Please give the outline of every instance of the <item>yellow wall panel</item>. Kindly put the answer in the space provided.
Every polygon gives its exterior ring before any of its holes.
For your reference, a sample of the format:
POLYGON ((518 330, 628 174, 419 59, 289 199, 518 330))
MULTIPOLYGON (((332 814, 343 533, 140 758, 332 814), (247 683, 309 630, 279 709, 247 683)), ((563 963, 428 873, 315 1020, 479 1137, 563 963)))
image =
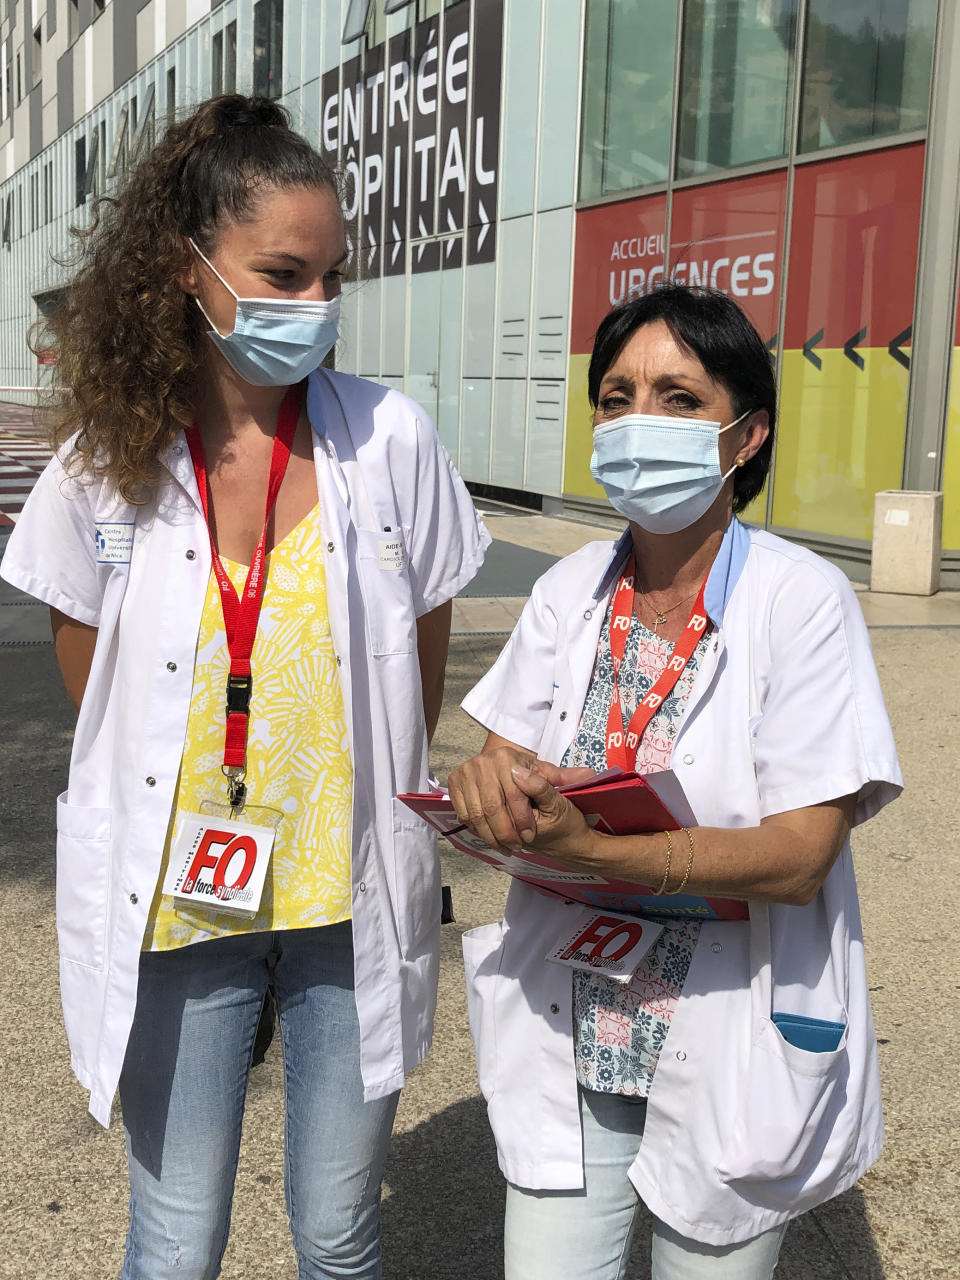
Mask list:
POLYGON ((951 550, 960 550, 960 348, 955 347, 951 373, 951 389, 945 446, 943 478, 943 548, 951 550))
POLYGON ((822 365, 818 370, 799 350, 784 351, 778 440, 774 481, 773 524, 786 528, 868 541, 872 538, 874 496, 877 491, 901 486, 909 373, 883 348, 858 348, 865 365, 861 371, 840 349, 815 348, 822 365))
POLYGON ((572 354, 569 358, 568 378, 566 444, 564 464, 564 493, 572 496, 592 498, 605 501, 604 491, 591 477, 589 466, 592 449, 592 412, 588 398, 588 372, 590 355, 572 354))

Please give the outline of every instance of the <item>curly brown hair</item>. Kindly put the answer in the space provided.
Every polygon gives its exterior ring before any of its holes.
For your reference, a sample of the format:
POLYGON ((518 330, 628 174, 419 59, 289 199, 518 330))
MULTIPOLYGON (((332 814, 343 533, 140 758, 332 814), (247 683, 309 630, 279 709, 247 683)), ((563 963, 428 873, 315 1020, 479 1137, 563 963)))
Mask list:
POLYGON ((59 358, 50 397, 52 442, 57 449, 72 437, 79 471, 109 479, 128 502, 145 502, 159 482, 159 457, 182 428, 191 425, 206 324, 191 298, 181 290, 176 277, 189 264, 184 240, 191 237, 206 254, 213 251, 218 232, 227 221, 243 221, 264 187, 338 190, 334 174, 313 147, 291 129, 288 113, 271 100, 227 94, 204 102, 190 117, 169 126, 160 142, 130 171, 120 190, 96 201, 90 226, 73 230, 79 245, 69 265, 75 268, 57 311, 40 322, 31 345, 57 348, 59 358))

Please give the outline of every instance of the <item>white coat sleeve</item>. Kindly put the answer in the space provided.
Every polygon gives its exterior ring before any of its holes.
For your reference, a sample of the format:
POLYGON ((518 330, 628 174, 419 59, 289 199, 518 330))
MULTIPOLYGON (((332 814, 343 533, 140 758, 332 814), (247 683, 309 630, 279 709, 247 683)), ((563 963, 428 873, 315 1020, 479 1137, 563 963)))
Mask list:
POLYGON ((0 569, 0 575, 12 585, 76 620, 94 627, 99 625, 102 594, 95 553, 95 523, 89 485, 82 480, 66 474, 60 458, 54 457, 43 472, 28 498, 10 538, 0 569))
POLYGON ((407 541, 409 572, 417 617, 427 613, 454 597, 476 576, 491 538, 479 516, 463 481, 453 465, 432 424, 424 416, 417 416, 417 469, 407 541))
POLYGON ((799 565, 776 592, 769 611, 769 666, 762 692, 761 713, 754 724, 754 755, 763 816, 800 808, 856 794, 855 824, 866 820, 898 795, 903 786, 896 750, 862 613, 847 579, 830 564, 799 565))
POLYGON ((548 593, 543 590, 543 578, 535 586, 515 628, 493 667, 463 700, 462 707, 467 713, 490 731, 522 747, 538 752, 556 691, 555 676, 558 630, 557 616, 545 601, 548 593))

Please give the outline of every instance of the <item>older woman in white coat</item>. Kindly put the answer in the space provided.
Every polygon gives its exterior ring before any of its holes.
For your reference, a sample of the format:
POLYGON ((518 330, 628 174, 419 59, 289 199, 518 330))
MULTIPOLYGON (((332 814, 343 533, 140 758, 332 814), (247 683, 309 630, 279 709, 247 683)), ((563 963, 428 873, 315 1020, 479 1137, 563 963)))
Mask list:
POLYGON ((543 575, 497 664, 463 704, 490 731, 484 751, 451 774, 450 793, 460 818, 493 847, 538 849, 571 868, 704 897, 747 900, 748 922, 678 918, 668 924, 627 982, 546 962, 580 908, 514 881, 503 922, 475 930, 463 940, 479 1074, 508 1187, 506 1222, 507 1280, 612 1280, 623 1276, 640 1199, 654 1215, 654 1280, 761 1280, 772 1275, 788 1220, 850 1186, 877 1157, 883 1140, 878 1075, 849 833, 900 792, 901 778, 864 623, 845 575, 809 551, 741 523, 736 516, 764 487, 775 420, 775 388, 769 355, 741 310, 725 296, 670 286, 611 312, 599 327, 588 377, 595 427, 592 472, 630 525, 616 544, 593 542, 543 575), (672 767, 682 784, 699 825, 677 832, 614 837, 592 828, 555 786, 615 765, 645 773, 672 767))

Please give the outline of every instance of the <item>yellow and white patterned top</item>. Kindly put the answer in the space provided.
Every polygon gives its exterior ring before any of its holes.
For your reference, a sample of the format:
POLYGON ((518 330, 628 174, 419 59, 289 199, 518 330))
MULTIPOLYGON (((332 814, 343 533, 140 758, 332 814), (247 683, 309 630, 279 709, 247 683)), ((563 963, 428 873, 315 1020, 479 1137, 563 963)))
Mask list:
MULTIPOLYGON (((198 908, 180 911, 159 891, 166 874, 174 822, 168 834, 161 873, 144 937, 143 950, 164 950, 231 934, 303 928, 336 923, 350 918, 352 774, 342 693, 328 617, 319 510, 318 506, 267 556, 267 575, 259 626, 251 658, 253 684, 246 759, 247 821, 257 823, 256 806, 283 812, 267 874, 259 913, 251 920, 198 908)), ((202 616, 186 736, 173 812, 199 812, 203 800, 226 801, 226 782, 221 772, 225 726, 225 693, 229 661, 220 597, 215 575, 211 572, 202 616)), ((223 559, 224 566, 239 594, 243 588, 248 567, 223 559)))

